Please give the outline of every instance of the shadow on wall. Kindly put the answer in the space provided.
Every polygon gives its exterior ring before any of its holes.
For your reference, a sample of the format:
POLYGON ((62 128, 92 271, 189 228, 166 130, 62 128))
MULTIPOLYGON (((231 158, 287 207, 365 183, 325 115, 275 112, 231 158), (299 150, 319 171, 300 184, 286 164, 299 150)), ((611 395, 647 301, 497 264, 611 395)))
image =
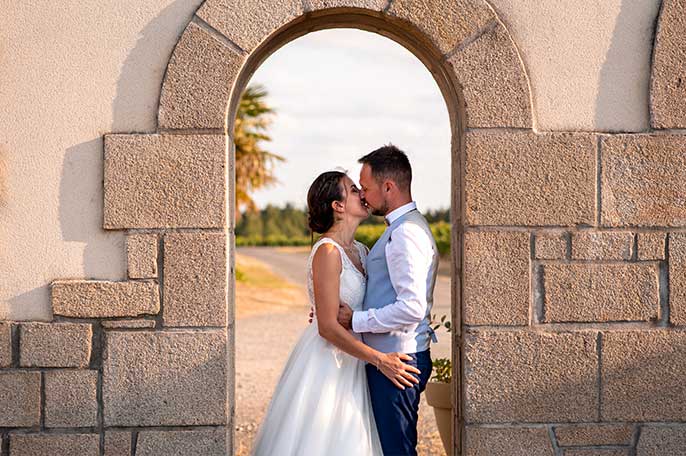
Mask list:
POLYGON ((157 125, 157 113, 162 82, 167 64, 175 46, 188 23, 204 0, 176 0, 164 9, 142 29, 134 47, 129 53, 122 65, 115 96, 112 106, 112 133, 138 132, 155 132, 157 125))
POLYGON ((595 124, 600 131, 644 131, 649 129, 649 102, 650 74, 654 33, 661 0, 652 0, 644 2, 635 2, 631 0, 622 0, 609 47, 599 75, 595 114, 595 124))

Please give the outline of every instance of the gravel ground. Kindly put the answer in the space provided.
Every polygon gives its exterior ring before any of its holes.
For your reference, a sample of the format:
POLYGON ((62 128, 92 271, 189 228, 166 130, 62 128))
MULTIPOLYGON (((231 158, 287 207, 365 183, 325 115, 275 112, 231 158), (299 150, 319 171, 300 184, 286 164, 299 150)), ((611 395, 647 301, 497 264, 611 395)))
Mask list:
MULTIPOLYGON (((301 305, 294 303, 286 308, 276 309, 267 313, 250 316, 236 320, 236 455, 248 455, 253 441, 283 367, 291 350, 308 323, 309 304, 304 300, 301 305)), ((269 265, 272 271, 301 286, 304 281, 304 270, 307 254, 301 250, 266 248, 246 248, 237 250, 243 255, 259 259, 269 265)), ((427 405, 423 394, 420 408, 418 453, 423 456, 445 455, 436 426, 432 408, 427 405)), ((439 277, 435 294, 435 309, 437 314, 450 313, 449 278, 439 277)), ((443 334, 439 343, 432 346, 433 357, 450 355, 449 336, 443 334)), ((241 307, 241 297, 237 289, 237 304, 241 307)))

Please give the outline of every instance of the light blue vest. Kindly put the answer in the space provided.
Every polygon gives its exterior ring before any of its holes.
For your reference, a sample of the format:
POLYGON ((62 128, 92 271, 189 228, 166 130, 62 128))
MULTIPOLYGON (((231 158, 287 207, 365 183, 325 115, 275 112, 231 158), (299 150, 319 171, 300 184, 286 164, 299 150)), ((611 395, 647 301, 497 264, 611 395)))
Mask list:
POLYGON ((413 209, 394 220, 371 249, 366 259, 366 268, 368 277, 363 307, 364 310, 383 307, 396 301, 397 296, 390 279, 386 259, 385 246, 392 238, 393 231, 403 223, 414 223, 423 229, 430 238, 434 254, 432 263, 426 278, 427 288, 427 307, 425 316, 421 322, 387 333, 362 333, 364 343, 375 349, 385 353, 395 352, 412 353, 423 351, 429 348, 432 332, 429 322, 433 299, 433 294, 438 266, 439 253, 428 223, 419 211, 413 209))

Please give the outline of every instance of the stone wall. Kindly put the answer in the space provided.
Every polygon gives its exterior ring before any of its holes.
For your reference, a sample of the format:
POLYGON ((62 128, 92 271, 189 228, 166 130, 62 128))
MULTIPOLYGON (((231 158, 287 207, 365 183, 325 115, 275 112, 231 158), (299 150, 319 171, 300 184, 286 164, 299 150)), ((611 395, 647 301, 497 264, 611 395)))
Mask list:
POLYGON ((482 0, 427 0, 421 5, 409 0, 253 0, 246 2, 206 0, 187 27, 170 59, 160 97, 156 134, 110 134, 104 140, 104 229, 126 231, 128 281, 58 280, 51 285, 52 323, 0 322, 0 428, 2 455, 93 454, 230 454, 233 405, 233 259, 231 250, 233 162, 230 136, 237 98, 253 69, 278 46, 314 29, 349 25, 382 33, 411 49, 430 68, 446 98, 453 126, 455 285, 458 291, 453 318, 460 322, 455 340, 456 449, 471 455, 686 455, 686 389, 683 379, 686 362, 686 181, 684 43, 686 1, 665 0, 655 41, 651 101, 652 131, 641 135, 534 131, 528 75, 509 33, 490 6, 482 0))

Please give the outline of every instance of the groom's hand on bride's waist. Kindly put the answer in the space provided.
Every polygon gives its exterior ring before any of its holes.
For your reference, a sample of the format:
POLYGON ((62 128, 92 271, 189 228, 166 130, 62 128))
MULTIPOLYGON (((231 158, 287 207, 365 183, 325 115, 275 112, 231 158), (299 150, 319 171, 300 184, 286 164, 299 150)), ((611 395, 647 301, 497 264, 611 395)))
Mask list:
POLYGON ((338 314, 337 319, 339 323, 343 327, 348 330, 352 329, 352 318, 353 312, 351 308, 345 303, 341 302, 339 306, 338 314))

